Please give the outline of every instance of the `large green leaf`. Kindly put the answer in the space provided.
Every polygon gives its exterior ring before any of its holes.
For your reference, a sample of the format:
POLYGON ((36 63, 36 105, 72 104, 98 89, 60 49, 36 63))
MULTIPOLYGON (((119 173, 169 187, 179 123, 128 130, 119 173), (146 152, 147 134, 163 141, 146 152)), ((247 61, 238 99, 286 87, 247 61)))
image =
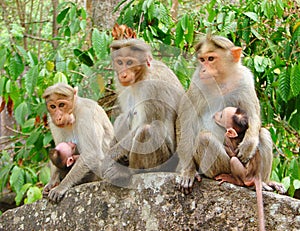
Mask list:
POLYGON ((25 204, 29 204, 34 202, 40 199, 42 199, 42 193, 40 189, 38 187, 34 186, 32 188, 31 186, 27 192, 27 198, 25 198, 24 202, 25 204))
POLYGON ((50 168, 48 166, 44 166, 40 171, 39 176, 39 181, 40 181, 45 185, 49 182, 50 178, 50 168))
POLYGON ((287 71, 283 71, 279 76, 279 87, 278 85, 279 92, 283 100, 286 102, 288 101, 290 92, 290 76, 285 72, 287 71))
POLYGON ((107 37, 106 33, 100 33, 98 29, 94 29, 92 35, 92 42, 93 48, 98 59, 105 59, 106 56, 107 58, 108 52, 108 35, 107 37))
POLYGON ((28 107, 26 102, 22 102, 15 110, 15 118, 18 123, 18 124, 23 125, 25 121, 25 119, 28 114, 28 107))
POLYGON ((25 78, 25 86, 26 90, 29 95, 33 95, 32 94, 36 86, 38 78, 38 74, 39 74, 38 70, 38 66, 36 65, 29 69, 30 70, 26 73, 25 78))
POLYGON ((0 69, 2 69, 6 60, 6 56, 7 52, 6 48, 2 49, 0 51, 0 69))
POLYGON ((294 96, 297 96, 300 92, 300 64, 296 65, 295 64, 292 68, 291 75, 291 82, 290 80, 291 88, 292 92, 294 96))
POLYGON ((24 65, 22 60, 19 54, 14 54, 16 55, 11 58, 10 58, 8 67, 10 75, 15 81, 24 70, 24 65))
POLYGON ((65 19, 66 15, 70 9, 70 7, 69 7, 65 9, 58 14, 57 18, 57 22, 60 23, 65 19))
POLYGON ((30 183, 26 183, 28 184, 23 185, 21 189, 16 194, 15 201, 17 206, 19 206, 21 203, 23 199, 26 192, 27 192, 28 188, 32 186, 32 184, 30 183))
POLYGON ((256 13, 252 12, 244 12, 245 15, 251 19, 256 22, 258 22, 258 15, 256 13))
POLYGON ((25 182, 25 173, 23 169, 17 166, 16 166, 12 169, 12 173, 10 177, 10 184, 14 192, 19 192, 24 184, 25 182))

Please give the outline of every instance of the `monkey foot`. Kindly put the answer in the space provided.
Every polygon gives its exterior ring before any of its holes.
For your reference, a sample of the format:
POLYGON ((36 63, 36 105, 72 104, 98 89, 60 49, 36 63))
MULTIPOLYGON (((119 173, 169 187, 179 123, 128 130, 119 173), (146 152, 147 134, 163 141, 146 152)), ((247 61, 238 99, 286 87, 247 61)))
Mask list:
POLYGON ((229 174, 221 174, 217 176, 216 175, 215 180, 220 181, 219 184, 220 185, 225 182, 231 183, 239 186, 243 186, 244 185, 243 182, 240 181, 236 179, 236 178, 229 174))
POLYGON ((283 185, 283 184, 273 181, 271 181, 267 183, 263 182, 262 181, 262 186, 264 190, 269 191, 274 191, 274 190, 280 194, 285 194, 286 192, 286 190, 284 186, 283 185))

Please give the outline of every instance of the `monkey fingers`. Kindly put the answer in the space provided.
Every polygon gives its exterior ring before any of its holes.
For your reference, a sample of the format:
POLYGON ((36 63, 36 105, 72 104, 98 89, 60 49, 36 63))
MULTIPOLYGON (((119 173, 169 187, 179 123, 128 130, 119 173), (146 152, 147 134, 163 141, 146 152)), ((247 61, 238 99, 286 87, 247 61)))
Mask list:
POLYGON ((199 182, 201 182, 202 179, 198 172, 197 172, 193 174, 192 175, 188 174, 181 176, 180 182, 179 183, 179 187, 180 191, 186 194, 188 194, 192 192, 192 190, 195 179, 199 182))
MULTIPOLYGON (((285 194, 286 192, 286 190, 284 186, 280 183, 272 181, 271 181, 267 183, 267 186, 272 189, 270 190, 272 191, 274 190, 280 194, 285 194)), ((267 187, 266 186, 264 182, 263 183, 263 188, 267 187)))
POLYGON ((57 203, 62 199, 64 195, 67 190, 67 188, 63 187, 60 185, 58 185, 58 186, 50 190, 49 194, 48 196, 50 200, 57 203))

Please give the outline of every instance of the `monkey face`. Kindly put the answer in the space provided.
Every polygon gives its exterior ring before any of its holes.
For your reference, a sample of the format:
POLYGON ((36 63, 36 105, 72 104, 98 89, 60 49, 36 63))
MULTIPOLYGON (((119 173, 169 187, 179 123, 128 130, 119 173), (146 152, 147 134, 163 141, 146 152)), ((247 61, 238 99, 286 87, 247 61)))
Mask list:
POLYGON ((233 126, 233 116, 235 113, 237 109, 238 108, 232 107, 227 107, 220 111, 215 113, 214 118, 215 122, 222 127, 226 128, 224 129, 232 128, 233 126))
POLYGON ((143 68, 139 60, 129 57, 116 57, 114 60, 114 68, 117 72, 119 81, 122 86, 129 86, 136 82, 140 79, 142 74, 141 71, 143 68))
POLYGON ((46 101, 48 111, 54 124, 59 127, 63 127, 71 125, 75 122, 75 119, 73 113, 73 99, 68 98, 64 96, 55 94, 50 98, 46 101))

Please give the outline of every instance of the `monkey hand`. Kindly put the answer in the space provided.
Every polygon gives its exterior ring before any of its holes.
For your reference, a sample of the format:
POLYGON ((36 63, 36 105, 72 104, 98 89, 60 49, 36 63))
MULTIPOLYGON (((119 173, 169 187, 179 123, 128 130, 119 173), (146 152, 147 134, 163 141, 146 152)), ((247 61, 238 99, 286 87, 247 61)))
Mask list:
POLYGON ((48 197, 51 201, 56 202, 56 203, 60 201, 68 189, 68 188, 64 186, 61 184, 56 187, 52 188, 49 193, 48 197))
POLYGON ((43 197, 48 197, 50 190, 57 186, 59 183, 59 182, 54 183, 50 182, 44 187, 44 188, 42 193, 43 197))
POLYGON ((196 170, 192 170, 194 171, 184 171, 181 175, 179 181, 179 185, 178 183, 179 190, 185 194, 188 194, 192 192, 192 190, 195 179, 199 182, 201 182, 202 179, 199 174, 196 170))
POLYGON ((238 152, 237 156, 242 163, 245 164, 253 157, 255 153, 258 146, 259 140, 259 138, 257 137, 247 137, 245 136, 243 140, 239 145, 238 148, 238 152))

